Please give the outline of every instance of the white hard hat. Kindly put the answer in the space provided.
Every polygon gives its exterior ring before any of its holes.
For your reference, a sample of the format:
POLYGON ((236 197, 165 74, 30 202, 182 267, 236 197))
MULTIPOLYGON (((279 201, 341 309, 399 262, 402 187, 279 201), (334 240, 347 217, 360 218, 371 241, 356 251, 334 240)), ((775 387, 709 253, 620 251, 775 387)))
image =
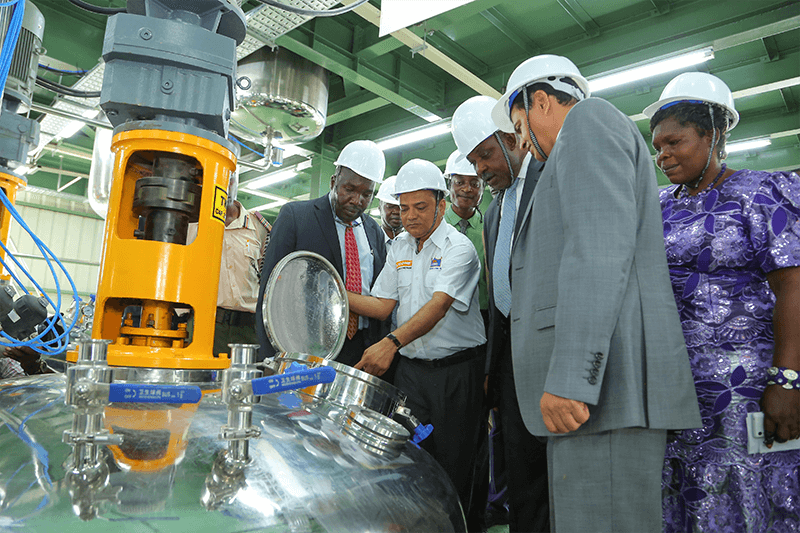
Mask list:
POLYGON ((354 172, 367 179, 377 183, 382 183, 385 170, 385 157, 383 152, 373 141, 365 140, 357 140, 348 144, 341 152, 333 165, 346 167, 354 172))
POLYGON ((509 133, 514 133, 514 128, 510 118, 510 107, 522 88, 538 82, 550 84, 554 89, 567 93, 580 101, 589 97, 591 93, 589 84, 572 61, 565 57, 561 56, 545 54, 530 58, 522 63, 514 70, 509 79, 506 92, 495 105, 492 111, 492 117, 499 130, 509 133), (577 84, 578 88, 560 80, 565 77, 571 79, 577 84))
POLYGON ((462 103, 454 112, 451 122, 451 129, 454 140, 459 151, 466 156, 476 148, 482 142, 499 129, 492 118, 492 110, 498 100, 488 96, 475 96, 462 103))
POLYGON ((449 177, 454 174, 468 176, 477 176, 477 173, 474 167, 459 150, 455 150, 448 158, 446 164, 444 175, 449 177))
POLYGON ((394 195, 395 182, 397 175, 391 176, 385 179, 380 186, 376 197, 382 202, 393 205, 399 205, 399 203, 394 195))
POLYGON ((395 183, 395 197, 398 199, 400 194, 422 190, 430 190, 441 191, 446 194, 448 190, 441 172, 437 166, 432 162, 420 159, 412 159, 403 165, 398 172, 395 183))
POLYGON ((682 102, 695 103, 711 103, 720 105, 729 113, 730 123, 727 131, 733 130, 739 120, 739 115, 735 108, 732 93, 726 84, 717 77, 707 73, 697 72, 689 72, 678 75, 667 84, 658 101, 645 108, 644 113, 648 118, 652 118, 658 110, 672 103, 682 102))

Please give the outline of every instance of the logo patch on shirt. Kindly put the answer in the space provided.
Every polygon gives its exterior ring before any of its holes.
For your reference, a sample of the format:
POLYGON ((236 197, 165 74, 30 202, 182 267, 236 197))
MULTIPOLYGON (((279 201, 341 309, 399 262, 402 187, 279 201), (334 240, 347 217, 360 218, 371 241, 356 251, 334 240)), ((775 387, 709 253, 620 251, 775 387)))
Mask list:
POLYGON ((432 258, 431 262, 430 269, 441 269, 441 257, 439 258, 432 258))
POLYGON ((406 269, 411 269, 413 261, 411 260, 402 260, 396 262, 396 268, 397 270, 406 269))

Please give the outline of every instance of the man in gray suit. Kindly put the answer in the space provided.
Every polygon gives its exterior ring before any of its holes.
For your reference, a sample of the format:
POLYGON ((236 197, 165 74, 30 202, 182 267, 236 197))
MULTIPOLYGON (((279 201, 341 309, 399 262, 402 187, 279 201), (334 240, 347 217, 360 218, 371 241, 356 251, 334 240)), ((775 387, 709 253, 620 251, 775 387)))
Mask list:
POLYGON ((656 178, 648 149, 634 123, 606 101, 589 97, 588 82, 568 58, 548 55, 531 58, 519 66, 510 77, 507 91, 492 111, 499 129, 520 134, 538 160, 547 162, 528 206, 521 206, 521 227, 512 249, 511 330, 513 365, 521 414, 531 434, 549 437, 547 449, 551 500, 551 527, 555 532, 661 531, 661 477, 667 430, 700 427, 697 400, 666 263, 656 178))

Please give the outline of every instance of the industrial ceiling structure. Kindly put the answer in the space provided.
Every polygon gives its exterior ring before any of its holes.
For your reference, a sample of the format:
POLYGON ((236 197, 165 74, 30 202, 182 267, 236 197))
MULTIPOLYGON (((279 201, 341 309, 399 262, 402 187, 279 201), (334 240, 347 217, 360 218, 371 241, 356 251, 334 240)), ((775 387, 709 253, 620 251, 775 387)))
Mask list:
MULTIPOLYGON (((371 0, 340 16, 308 18, 290 15, 291 23, 281 28, 261 11, 269 9, 257 0, 246 0, 241 6, 252 22, 239 58, 266 43, 292 52, 328 70, 329 86, 326 127, 316 139, 286 150, 280 181, 261 179, 276 172, 248 150, 243 151, 239 198, 246 207, 260 209, 272 220, 284 202, 316 197, 328 189, 337 152, 353 139, 400 142, 399 136, 410 131, 425 139, 385 148, 388 177, 410 158, 429 159, 442 167, 455 146, 449 133, 449 119, 459 104, 476 93, 499 97, 512 70, 532 55, 548 53, 568 56, 592 83, 610 74, 696 51, 703 61, 668 71, 658 66, 650 77, 595 91, 593 95, 607 99, 634 120, 649 143, 649 126, 641 111, 657 99, 668 81, 682 71, 707 71, 723 79, 733 91, 741 121, 728 140, 729 147, 740 141, 758 141, 764 146, 745 148, 728 156, 728 167, 788 171, 800 167, 800 3, 796 0, 474 0, 406 28, 379 38, 381 0, 371 0)), ((85 198, 95 129, 105 124, 95 98, 67 98, 37 87, 31 117, 41 116, 43 136, 27 177, 30 186, 85 198)), ((99 91, 102 80, 101 55, 106 17, 82 10, 65 0, 33 0, 46 19, 42 64, 62 70, 90 71, 83 75, 60 75, 40 68, 40 76, 83 91, 99 91)), ((356 0, 280 0, 299 7, 324 9, 349 5, 356 0)), ((99 7, 125 7, 125 0, 92 0, 99 7)), ((402 0, 411 11, 427 0, 402 0)), ((660 183, 668 183, 659 172, 660 183)))

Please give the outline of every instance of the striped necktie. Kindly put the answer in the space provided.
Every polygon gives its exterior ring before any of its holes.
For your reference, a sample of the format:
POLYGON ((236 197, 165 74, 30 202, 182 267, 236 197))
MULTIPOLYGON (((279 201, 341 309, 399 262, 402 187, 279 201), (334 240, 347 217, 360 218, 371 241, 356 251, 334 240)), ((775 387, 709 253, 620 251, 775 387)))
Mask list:
POLYGON ((509 274, 510 270, 510 262, 511 244, 516 216, 516 189, 519 182, 518 177, 504 195, 503 200, 503 207, 495 249, 492 274, 493 280, 493 294, 496 307, 504 316, 508 317, 511 309, 511 294, 509 274))

